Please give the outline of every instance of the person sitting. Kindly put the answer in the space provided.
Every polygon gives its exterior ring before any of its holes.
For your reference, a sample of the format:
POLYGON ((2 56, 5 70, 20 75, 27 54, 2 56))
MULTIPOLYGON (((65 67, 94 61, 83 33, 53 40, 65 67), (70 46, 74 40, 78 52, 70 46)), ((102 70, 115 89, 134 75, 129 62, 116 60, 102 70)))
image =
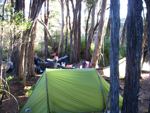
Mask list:
POLYGON ((69 56, 67 55, 64 56, 59 58, 57 62, 58 63, 61 65, 65 65, 68 64, 69 60, 69 56))
POLYGON ((12 61, 8 61, 7 64, 7 68, 6 73, 12 73, 14 69, 14 66, 12 61))
POLYGON ((42 74, 45 70, 45 68, 41 68, 40 66, 34 65, 36 67, 34 67, 36 75, 37 74, 42 74))
POLYGON ((45 62, 40 58, 36 55, 34 57, 34 63, 35 73, 40 74, 42 74, 45 70, 46 69, 45 62))

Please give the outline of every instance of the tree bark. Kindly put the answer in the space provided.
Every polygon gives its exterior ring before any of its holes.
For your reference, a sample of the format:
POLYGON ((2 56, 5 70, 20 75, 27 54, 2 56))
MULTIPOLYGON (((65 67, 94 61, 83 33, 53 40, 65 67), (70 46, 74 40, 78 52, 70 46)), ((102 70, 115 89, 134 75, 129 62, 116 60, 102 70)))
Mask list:
MULTIPOLYGON (((2 77, 2 62, 3 50, 3 33, 2 32, 4 31, 1 31, 0 40, 0 77, 2 77)), ((1 83, 2 83, 1 79, 0 82, 1 83)), ((1 28, 1 30, 2 30, 2 29, 1 28)))
POLYGON ((16 0, 15 5, 15 10, 16 12, 23 11, 24 5, 24 0, 16 0))
POLYGON ((110 113, 119 113, 119 70, 118 66, 119 54, 119 39, 120 23, 120 1, 118 0, 110 0, 110 32, 111 30, 110 35, 111 33, 110 38, 111 42, 110 47, 110 113))
MULTIPOLYGON (((0 75, 2 78, 2 63, 3 49, 3 34, 4 30, 3 32, 4 28, 3 30, 3 25, 2 23, 1 27, 0 31, 1 29, 0 38, 0 75)), ((6 0, 3 1, 2 14, 2 21, 4 21, 4 11, 6 3, 6 0)))
POLYGON ((72 7, 73 13, 73 24, 71 32, 70 30, 71 35, 70 35, 72 39, 71 42, 71 48, 70 59, 72 63, 78 62, 80 57, 80 53, 81 39, 81 27, 80 29, 81 25, 80 26, 81 22, 81 4, 82 0, 76 0, 76 4, 74 6, 73 0, 71 0, 72 7))
POLYGON ((34 61, 33 63, 34 59, 34 44, 36 37, 36 25, 38 24, 35 23, 32 30, 31 37, 32 37, 29 43, 29 48, 31 49, 27 52, 29 53, 28 56, 28 68, 26 69, 30 70, 28 72, 28 76, 34 76, 35 75, 34 68, 34 61))
POLYGON ((78 19, 77 26, 79 27, 77 28, 77 33, 79 34, 77 35, 77 43, 78 44, 76 49, 77 49, 77 61, 79 61, 80 60, 80 52, 81 52, 81 9, 82 9, 82 5, 81 5, 82 0, 80 0, 77 2, 78 4, 76 5, 76 8, 78 6, 78 15, 77 15, 77 19, 78 19), (79 3, 78 2, 79 2, 79 3))
MULTIPOLYGON (((49 12, 49 0, 46 0, 44 4, 44 9, 45 7, 44 14, 44 22, 46 26, 48 26, 48 22, 49 14, 50 10, 49 12)), ((45 51, 44 49, 45 59, 47 58, 49 53, 48 48, 48 33, 45 27, 44 28, 44 41, 45 49, 44 47, 45 51)))
POLYGON ((26 35, 26 34, 25 30, 22 35, 23 35, 22 38, 22 43, 20 48, 19 57, 18 61, 19 60, 18 70, 17 74, 18 72, 18 76, 20 80, 23 80, 24 78, 24 71, 25 73, 24 69, 24 65, 25 53, 25 39, 24 35, 26 35))
POLYGON ((69 9, 69 0, 65 0, 66 4, 67 11, 66 20, 66 33, 65 46, 65 53, 67 53, 68 47, 68 42, 69 32, 68 34, 69 28, 68 30, 69 26, 69 20, 70 16, 69 9))
MULTIPOLYGON (((17 55, 18 54, 18 56, 16 55, 17 56, 15 56, 12 54, 12 58, 11 58, 14 64, 16 69, 15 68, 16 73, 14 74, 18 75, 18 76, 21 81, 24 77, 24 68, 23 63, 24 65, 24 60, 25 46, 25 39, 22 39, 21 46, 20 45, 16 45, 18 46, 19 50, 18 48, 18 52, 17 54, 17 47, 12 47, 15 48, 16 48, 16 49, 14 49, 12 53, 14 53, 15 51, 17 55), (17 57, 15 58, 13 57, 17 57)), ((25 6, 24 5, 24 0, 21 1, 17 0, 16 0, 15 5, 15 12, 23 11, 21 12, 23 12, 25 6)), ((23 32, 22 34, 23 36, 25 32, 23 32)), ((15 39, 17 36, 14 36, 15 39)), ((21 35, 20 36, 21 38, 21 35)))
POLYGON ((120 45, 121 45, 125 44, 126 40, 126 35, 127 23, 127 19, 126 17, 122 30, 120 40, 120 45))
POLYGON ((101 11, 99 23, 98 34, 96 38, 96 42, 95 40, 96 43, 94 49, 94 50, 91 61, 91 66, 94 67, 95 67, 98 61, 100 53, 100 51, 99 51, 101 47, 100 48, 101 43, 102 33, 104 24, 105 12, 107 0, 102 0, 101 11))
MULTIPOLYGON (((93 6, 91 6, 88 12, 88 15, 86 23, 85 32, 85 44, 86 48, 85 49, 87 48, 88 37, 89 23, 91 13, 93 6)), ((85 59, 87 59, 87 51, 85 51, 85 59)))
POLYGON ((94 2, 96 3, 93 3, 92 11, 91 16, 91 25, 88 36, 86 48, 86 53, 85 57, 86 55, 86 60, 90 60, 91 59, 91 55, 90 50, 91 45, 94 33, 94 29, 95 19, 95 10, 97 1, 94 2))
POLYGON ((149 100, 149 104, 148 109, 148 113, 150 113, 150 98, 149 100))
POLYGON ((34 32, 34 26, 36 22, 36 19, 41 9, 42 5, 45 0, 33 0, 35 1, 30 1, 29 19, 31 20, 32 24, 31 28, 26 30, 23 32, 22 41, 21 51, 19 61, 19 71, 18 69, 19 73, 20 79, 23 79, 24 83, 23 81, 24 86, 26 83, 26 77, 28 76, 32 76, 34 75, 30 73, 34 72, 34 68, 30 68, 28 67, 29 65, 32 66, 34 65, 34 56, 29 57, 29 52, 31 55, 35 55, 34 54, 33 48, 31 50, 30 47, 33 47, 35 46, 31 44, 34 44, 35 37, 30 37, 30 35, 32 32, 33 30, 34 32), (32 75, 27 75, 30 74, 32 75))
POLYGON ((30 10, 29 19, 31 19, 32 23, 32 27, 30 28, 25 36, 26 38, 27 36, 26 41, 26 46, 25 57, 26 55, 25 62, 25 73, 24 71, 25 76, 29 76, 29 77, 34 75, 34 67, 29 68, 30 66, 34 66, 34 43, 36 36, 36 24, 37 18, 41 9, 42 6, 45 1, 46 0, 36 0, 32 1, 29 2, 31 2, 30 5, 30 10))
POLYGON ((147 11, 147 31, 148 45, 148 49, 149 61, 150 63, 150 0, 145 0, 147 11))
POLYGON ((138 113, 138 100, 139 88, 140 84, 139 83, 139 79, 141 72, 141 67, 140 69, 141 63, 142 45, 143 26, 143 23, 141 15, 142 15, 141 13, 143 8, 142 4, 142 0, 128 0, 128 6, 127 23, 127 47, 126 64, 126 71, 125 82, 124 93, 124 97, 123 104, 122 113, 138 113))
POLYGON ((61 56, 64 51, 64 0, 60 0, 61 4, 61 15, 62 19, 61 22, 61 34, 60 38, 58 51, 58 55, 61 56))

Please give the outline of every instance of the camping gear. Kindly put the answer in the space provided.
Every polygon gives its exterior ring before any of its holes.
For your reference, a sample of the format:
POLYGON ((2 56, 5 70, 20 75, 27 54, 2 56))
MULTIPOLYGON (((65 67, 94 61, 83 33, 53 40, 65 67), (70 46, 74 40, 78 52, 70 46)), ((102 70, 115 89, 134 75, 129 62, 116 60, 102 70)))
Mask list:
MULTIPOLYGON (((105 81, 103 77, 99 75, 97 71, 94 69, 46 69, 46 70, 43 74, 40 79, 37 83, 35 88, 24 107, 22 109, 20 113, 83 113, 98 112, 102 111, 106 108, 106 104, 109 91, 109 84, 105 81)), ((122 105, 122 98, 120 95, 119 102, 120 108, 122 105)))

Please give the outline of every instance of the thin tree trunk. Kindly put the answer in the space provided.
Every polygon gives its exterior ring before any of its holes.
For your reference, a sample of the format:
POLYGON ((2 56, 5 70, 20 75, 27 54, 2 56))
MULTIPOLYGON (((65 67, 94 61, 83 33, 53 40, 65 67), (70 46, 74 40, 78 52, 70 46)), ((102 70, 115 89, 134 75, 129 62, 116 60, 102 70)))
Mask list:
POLYGON ((80 52, 81 34, 81 27, 80 29, 81 25, 80 26, 81 22, 81 4, 82 0, 76 0, 76 2, 75 7, 73 1, 74 0, 71 0, 72 7, 73 13, 73 24, 71 32, 71 36, 72 40, 71 45, 72 43, 71 47, 72 45, 70 57, 71 62, 78 62, 79 60, 80 52))
POLYGON ((62 21, 61 26, 61 35, 59 43, 58 54, 60 57, 61 55, 64 51, 64 0, 60 0, 61 4, 61 16, 62 18, 61 23, 62 21))
POLYGON ((102 0, 101 11, 100 17, 101 17, 99 21, 98 37, 97 35, 96 39, 95 43, 96 42, 94 49, 94 52, 92 56, 91 62, 91 66, 94 67, 95 67, 98 61, 99 55, 100 55, 100 51, 99 51, 101 47, 100 46, 102 37, 102 33, 104 24, 105 12, 107 0, 102 0))
MULTIPOLYGON (((21 35, 17 34, 19 35, 16 34, 16 29, 14 26, 12 31, 11 29, 10 45, 8 46, 10 46, 9 49, 8 58, 11 59, 12 63, 13 61, 14 70, 13 68, 13 73, 17 78, 19 74, 18 73, 19 65, 19 61, 20 47, 20 40, 19 40, 21 35)), ((14 1, 15 0, 11 0, 11 6, 12 10, 11 8, 11 14, 10 19, 11 17, 10 21, 11 20, 10 22, 13 22, 13 18, 14 12, 13 11, 14 5, 16 8, 15 4, 16 5, 14 1)), ((19 9, 23 10, 25 8, 20 9, 22 8, 19 9)), ((17 12, 19 11, 14 11, 17 12)))
MULTIPOLYGON (((2 56, 3 56, 3 32, 1 27, 1 35, 0 35, 0 78, 2 78, 2 56)), ((0 80, 0 83, 2 84, 2 81, 0 80)), ((2 26, 1 26, 2 27, 2 26)))
MULTIPOLYGON (((73 52, 73 45, 74 47, 73 43, 74 45, 73 39, 73 35, 74 23, 72 25, 71 27, 71 18, 69 19, 69 23, 70 35, 70 62, 73 62, 73 55, 74 57, 73 52)), ((74 11, 75 10, 73 0, 70 0, 72 7, 72 11, 74 11)), ((74 22, 74 17, 73 18, 73 22, 74 22)), ((70 16, 69 15, 69 17, 70 17, 70 16)))
POLYGON ((126 71, 125 82, 124 93, 124 97, 123 104, 122 113, 138 113, 138 102, 139 90, 140 82, 139 84, 139 79, 141 72, 141 62, 142 44, 143 27, 142 16, 141 18, 143 6, 142 5, 142 0, 128 0, 128 6, 127 23, 127 47, 126 64, 126 71))
POLYGON ((90 60, 91 55, 90 50, 91 45, 94 33, 94 29, 95 19, 95 11, 97 0, 94 4, 93 2, 93 6, 91 16, 91 28, 90 28, 87 42, 86 49, 86 60, 90 60))
POLYGON ((118 0, 110 0, 110 29, 111 33, 110 37, 111 41, 110 48, 110 101, 111 99, 110 104, 110 113, 119 113, 119 70, 118 66, 119 54, 119 39, 120 23, 120 1, 118 0))
POLYGON ((78 37, 77 40, 77 45, 78 43, 77 50, 77 61, 81 60, 80 59, 81 45, 81 7, 82 9, 81 1, 79 0, 78 9, 78 16, 77 14, 78 18, 77 16, 78 21, 77 26, 78 26, 77 31, 78 35, 76 36, 78 37))
POLYGON ((150 0, 145 0, 146 5, 147 9, 147 31, 148 45, 148 49, 149 61, 150 63, 150 0))
POLYGON ((126 39, 126 35, 127 23, 127 18, 126 18, 124 23, 121 35, 120 42, 121 45, 125 44, 126 39))
MULTIPOLYGON (((44 14, 44 22, 47 27, 48 25, 49 11, 49 0, 46 0, 44 4, 45 9, 44 14)), ((48 36, 47 31, 44 26, 44 41, 45 49, 44 47, 45 51, 44 49, 45 59, 47 58, 49 53, 48 48, 48 36)))
POLYGON ((24 46, 25 51, 24 56, 25 56, 24 61, 24 76, 23 81, 24 79, 24 85, 26 81, 26 77, 29 76, 29 77, 34 75, 30 73, 34 72, 34 68, 30 68, 28 67, 29 65, 33 66, 34 64, 34 56, 33 56, 28 57, 30 52, 31 55, 34 55, 34 44, 35 36, 36 32, 35 34, 35 29, 36 21, 42 6, 45 0, 33 0, 35 1, 30 1, 30 8, 29 19, 30 19, 32 23, 32 27, 29 29, 24 32, 26 32, 23 36, 23 37, 25 40, 25 48, 24 46), (30 36, 31 33, 31 36, 34 36, 32 37, 30 37, 30 36), (31 50, 30 47, 33 47, 31 50), (31 43, 29 42, 30 40, 31 42, 31 43), (27 75, 30 74, 32 75, 27 75))
MULTIPOLYGON (((148 46, 148 35, 147 37, 148 33, 147 26, 148 22, 147 24, 147 19, 144 19, 144 24, 143 28, 144 26, 143 31, 143 36, 142 49, 142 53, 141 64, 142 62, 141 67, 142 67, 144 63, 145 59, 147 55, 147 50, 146 50, 148 46)), ((146 16, 146 18, 147 18, 147 17, 146 16)))
POLYGON ((150 98, 149 100, 149 104, 148 109, 148 113, 150 113, 150 98))
MULTIPOLYGON (((25 40, 22 36, 22 40, 21 44, 22 42, 21 46, 17 46, 19 47, 17 48, 21 47, 20 48, 19 54, 18 52, 19 57, 17 61, 15 58, 11 58, 15 61, 12 62, 17 66, 14 68, 18 68, 16 70, 16 74, 15 72, 16 76, 18 74, 19 79, 22 80, 24 77, 24 64, 23 66, 24 62, 25 46, 25 40)), ((17 0, 16 0, 15 5, 15 12, 23 11, 21 12, 23 12, 25 6, 24 5, 24 0, 21 1, 17 0)), ((14 38, 18 37, 19 36, 14 36, 14 38)), ((25 32, 23 32, 22 34, 23 36, 25 32)), ((15 51, 14 49, 13 51, 15 51)), ((20 36, 21 38, 21 35, 20 36)))
POLYGON ((24 76, 24 60, 25 56, 24 58, 25 54, 25 39, 24 35, 26 34, 24 30, 22 38, 22 42, 19 55, 19 59, 17 60, 19 60, 18 71, 18 76, 20 80, 23 80, 24 76))
POLYGON ((67 11, 66 20, 66 33, 65 46, 65 53, 67 53, 68 45, 68 37, 69 37, 68 33, 69 19, 69 15, 70 17, 69 12, 69 0, 65 0, 66 4, 67 11))
POLYGON ((87 47, 88 37, 89 23, 91 13, 93 6, 91 6, 88 12, 88 15, 86 23, 85 32, 85 48, 86 46, 85 50, 86 48, 85 55, 85 59, 87 59, 87 47))
POLYGON ((15 5, 15 10, 16 12, 23 11, 24 5, 24 0, 16 0, 15 5))
POLYGON ((29 52, 28 57, 28 70, 31 70, 29 71, 28 72, 28 76, 34 76, 35 75, 34 68, 34 61, 33 63, 34 56, 34 44, 36 37, 36 24, 37 26, 36 22, 33 27, 32 34, 31 32, 31 37, 32 37, 29 43, 29 48, 31 49, 27 52, 29 52))
POLYGON ((78 60, 77 61, 78 57, 77 59, 77 53, 78 49, 77 51, 78 46, 77 48, 78 44, 76 43, 78 43, 77 38, 77 12, 78 14, 77 9, 76 7, 75 10, 73 12, 74 17, 73 22, 73 49, 72 53, 73 51, 73 56, 72 60, 73 62, 77 62, 78 60))
MULTIPOLYGON (((1 26, 1 30, 0 28, 1 32, 0 37, 0 75, 2 78, 2 62, 3 48, 3 31, 4 33, 3 29, 4 31, 3 27, 3 23, 1 26)), ((7 0, 3 1, 2 14, 2 22, 4 21, 4 12, 6 1, 7 0)))

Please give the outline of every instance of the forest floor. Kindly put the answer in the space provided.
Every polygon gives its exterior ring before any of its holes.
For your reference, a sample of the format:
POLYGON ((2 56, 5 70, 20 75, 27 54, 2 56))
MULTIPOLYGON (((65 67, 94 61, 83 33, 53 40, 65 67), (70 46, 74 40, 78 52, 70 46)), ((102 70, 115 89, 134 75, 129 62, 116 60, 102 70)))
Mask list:
MULTIPOLYGON (((18 106, 17 104, 15 100, 16 99, 10 98, 11 99, 6 99, 4 100, 2 105, 0 109, 0 113, 20 113, 18 112, 19 110, 17 109, 21 109, 26 102, 28 98, 26 95, 26 91, 24 86, 17 80, 13 79, 10 83, 10 91, 16 98, 18 102, 18 106)), ((140 84, 141 84, 139 96, 139 113, 148 113, 148 109, 150 94, 150 73, 143 73, 142 75, 142 79, 140 79, 140 84)), ((35 84, 39 77, 40 76, 36 76, 31 79, 27 80, 26 88, 30 87, 35 84)), ((122 80, 124 79, 120 80, 120 92, 123 93, 124 84, 124 80, 122 80)), ((110 80, 108 79, 107 79, 108 81, 110 80)))

